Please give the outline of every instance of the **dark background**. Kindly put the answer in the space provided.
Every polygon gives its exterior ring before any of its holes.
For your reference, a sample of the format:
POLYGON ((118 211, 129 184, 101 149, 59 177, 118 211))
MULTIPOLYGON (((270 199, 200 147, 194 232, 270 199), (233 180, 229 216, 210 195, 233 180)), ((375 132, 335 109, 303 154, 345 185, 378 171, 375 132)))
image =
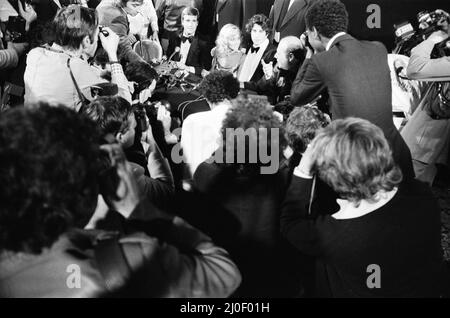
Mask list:
POLYGON ((349 13, 350 21, 350 25, 349 32, 356 37, 360 39, 375 40, 383 42, 390 51, 394 46, 394 32, 393 25, 408 19, 416 28, 417 24, 416 14, 425 10, 432 11, 438 9, 442 9, 450 13, 450 0, 385 0, 381 1, 371 0, 341 0, 346 6, 349 13), (376 4, 380 6, 381 10, 381 29, 368 29, 366 21, 370 14, 366 12, 367 8, 370 4, 376 4))
MULTIPOLYGON (((349 13, 350 22, 349 33, 358 38, 358 39, 375 40, 383 42, 390 51, 394 48, 394 32, 393 25, 408 19, 416 28, 416 14, 423 10, 433 11, 436 9, 442 9, 450 13, 450 0, 341 0, 346 6, 349 13), (381 29, 369 29, 367 26, 367 19, 370 15, 367 11, 367 7, 371 4, 376 4, 380 6, 381 10, 381 29)), ((245 0, 248 1, 256 1, 261 13, 269 15, 270 8, 274 1, 272 0, 245 0)))

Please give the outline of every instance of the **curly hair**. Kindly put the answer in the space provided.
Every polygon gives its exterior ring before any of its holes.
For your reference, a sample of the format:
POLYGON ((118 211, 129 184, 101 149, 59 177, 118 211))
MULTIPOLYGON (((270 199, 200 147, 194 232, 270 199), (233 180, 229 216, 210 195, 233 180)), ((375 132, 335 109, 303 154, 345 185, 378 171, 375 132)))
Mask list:
POLYGON ((79 49, 85 36, 89 36, 90 40, 94 42, 94 36, 97 29, 98 21, 98 17, 96 12, 94 9, 86 8, 80 5, 70 5, 59 10, 53 21, 55 36, 55 41, 58 45, 75 49, 79 49))
POLYGON ((254 25, 256 24, 260 25, 262 29, 266 32, 267 36, 270 36, 272 29, 271 21, 263 14, 257 14, 253 16, 252 16, 249 20, 245 27, 246 33, 250 34, 252 30, 254 25))
POLYGON ((270 104, 257 99, 240 97, 233 102, 233 106, 227 115, 223 123, 221 132, 222 136, 222 147, 219 151, 219 155, 223 157, 223 162, 227 165, 233 167, 238 174, 250 176, 260 174, 262 167, 267 166, 272 163, 264 162, 260 152, 264 152, 268 155, 281 158, 282 152, 286 145, 283 126, 280 120, 274 113, 270 104), (231 153, 234 158, 229 158, 231 153), (259 149, 264 146, 267 149, 259 149), (274 143, 277 147, 273 148, 274 143), (272 153, 278 150, 278 153, 272 153), (245 155, 244 160, 241 159, 245 155))
POLYGON ((240 88, 239 83, 232 73, 225 71, 218 70, 210 73, 203 79, 198 88, 200 92, 204 95, 208 102, 215 104, 221 102, 225 100, 230 100, 235 99, 238 95, 240 88))
POLYGON ((99 153, 98 133, 92 121, 63 106, 51 107, 47 104, 38 104, 26 108, 20 107, 8 110, 0 118, 0 199, 0 250, 16 252, 40 253, 43 248, 49 247, 66 231, 74 227, 84 227, 94 211, 97 203, 98 185, 96 173, 99 153))
POLYGON ((296 107, 290 114, 287 120, 285 129, 286 133, 285 134, 290 146, 298 153, 303 153, 306 149, 307 145, 313 140, 319 130, 325 127, 330 123, 330 119, 321 112, 317 107, 309 106, 305 106, 301 107, 296 107))
POLYGON ((340 32, 347 32, 348 26, 348 13, 344 4, 338 0, 319 0, 312 5, 308 10, 305 17, 306 25, 307 29, 311 30, 314 26, 320 35, 330 38, 340 32))
POLYGON ((128 127, 128 118, 133 112, 132 106, 124 98, 117 96, 106 96, 102 97, 99 97, 87 105, 81 107, 80 112, 95 122, 102 136, 106 136, 108 134, 115 136, 119 133, 123 133, 128 127))
POLYGON ((318 174, 321 179, 329 185, 342 197, 358 205, 361 200, 376 201, 375 195, 381 190, 391 191, 403 180, 401 171, 394 161, 390 147, 381 129, 366 120, 358 118, 348 118, 343 120, 336 120, 319 132, 311 144, 313 166, 312 171, 318 174))

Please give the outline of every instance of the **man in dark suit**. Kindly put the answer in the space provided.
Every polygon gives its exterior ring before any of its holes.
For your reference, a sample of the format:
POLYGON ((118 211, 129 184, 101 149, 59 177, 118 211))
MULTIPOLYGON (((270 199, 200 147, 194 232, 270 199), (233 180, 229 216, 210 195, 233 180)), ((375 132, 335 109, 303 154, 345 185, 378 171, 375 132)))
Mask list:
POLYGON ((411 158, 409 149, 393 124, 390 70, 387 63, 387 51, 383 44, 376 42, 359 41, 346 33, 348 24, 348 14, 344 4, 337 0, 319 0, 312 5, 306 15, 306 24, 309 42, 312 47, 308 49, 307 57, 294 82, 291 92, 291 101, 293 105, 304 105, 314 100, 326 89, 330 97, 332 120, 350 117, 359 117, 370 121, 380 127, 391 144, 395 160, 402 168, 405 178, 414 176, 411 158))
POLYGON ((273 38, 274 42, 279 43, 281 39, 287 36, 294 36, 299 37, 306 30, 305 23, 305 15, 308 9, 315 0, 275 0, 274 4, 270 12, 269 18, 273 26, 273 38))
POLYGON ((172 34, 169 39, 169 43, 166 55, 174 61, 176 61, 178 68, 187 72, 195 74, 199 76, 211 69, 211 45, 197 37, 196 33, 198 22, 199 13, 197 9, 192 7, 186 7, 182 12, 181 18, 183 29, 180 34, 172 34))
POLYGON ((274 57, 276 53, 276 47, 271 44, 269 38, 271 30, 269 19, 265 15, 259 14, 255 14, 248 22, 246 26, 246 31, 247 35, 250 35, 250 44, 247 50, 245 59, 238 72, 238 79, 241 83, 241 88, 253 91, 257 91, 257 82, 264 76, 263 63, 273 63, 274 57))

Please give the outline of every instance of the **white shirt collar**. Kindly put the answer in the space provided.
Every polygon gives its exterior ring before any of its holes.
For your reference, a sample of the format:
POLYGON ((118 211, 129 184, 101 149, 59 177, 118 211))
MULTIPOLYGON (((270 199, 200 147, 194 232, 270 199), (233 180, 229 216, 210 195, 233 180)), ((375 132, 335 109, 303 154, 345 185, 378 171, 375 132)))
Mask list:
POLYGON ((288 8, 288 12, 289 10, 295 1, 296 0, 290 0, 290 1, 288 8))
POLYGON ((338 33, 331 38, 326 47, 326 51, 328 51, 331 47, 332 45, 338 37, 339 37, 346 34, 346 32, 340 32, 338 33))

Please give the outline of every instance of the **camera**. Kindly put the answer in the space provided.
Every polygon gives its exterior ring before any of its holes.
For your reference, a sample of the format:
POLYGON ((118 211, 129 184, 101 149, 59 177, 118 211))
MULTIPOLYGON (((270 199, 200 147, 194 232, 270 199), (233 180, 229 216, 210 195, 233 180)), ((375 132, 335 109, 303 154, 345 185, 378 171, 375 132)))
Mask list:
POLYGON ((19 43, 26 42, 25 36, 26 32, 25 28, 26 24, 26 21, 20 16, 10 16, 6 25, 6 32, 7 30, 13 43, 14 42, 19 43))
POLYGON ((125 165, 126 161, 126 158, 122 148, 116 141, 114 137, 110 134, 105 136, 101 143, 100 150, 101 150, 100 163, 100 167, 98 176, 100 192, 103 196, 107 202, 111 200, 118 200, 117 193, 116 193, 120 182, 120 178, 117 173, 117 167, 120 165, 125 165))
MULTIPOLYGON (((417 13, 417 22, 419 26, 417 31, 410 22, 406 21, 394 25, 394 30, 396 38, 395 41, 397 46, 392 53, 410 56, 412 49, 425 40, 433 33, 439 30, 442 30, 442 23, 446 21, 450 24, 450 15, 446 12, 440 9, 431 12, 425 11, 417 13)), ((445 56, 449 56, 449 50, 447 47, 447 40, 442 43, 439 43, 435 48, 432 54, 432 58, 436 58, 445 56)))
POLYGON ((139 103, 134 106, 134 111, 135 119, 137 123, 137 129, 142 133, 146 131, 149 127, 146 109, 144 104, 139 103))

